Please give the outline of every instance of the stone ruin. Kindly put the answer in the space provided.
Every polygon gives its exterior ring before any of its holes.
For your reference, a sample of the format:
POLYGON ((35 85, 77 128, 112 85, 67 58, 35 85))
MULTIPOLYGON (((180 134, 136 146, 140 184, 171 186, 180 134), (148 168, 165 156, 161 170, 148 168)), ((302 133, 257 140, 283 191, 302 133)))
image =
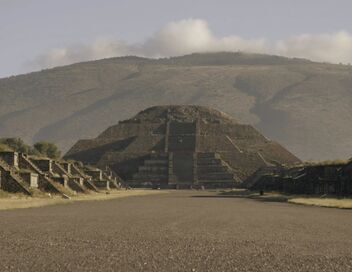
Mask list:
POLYGON ((304 164, 292 166, 278 166, 264 167, 259 169, 245 181, 245 187, 252 190, 277 191, 292 194, 332 195, 347 196, 352 195, 352 158, 348 162, 336 162, 309 164, 304 164))
POLYGON ((68 152, 65 156, 66 159, 72 159, 95 165, 103 168, 108 166, 131 186, 153 186, 173 188, 187 188, 196 186, 213 187, 232 187, 238 185, 260 167, 276 165, 298 163, 299 159, 277 143, 266 138, 250 125, 240 124, 227 114, 208 107, 196 106, 155 106, 142 111, 132 118, 122 121, 106 130, 94 139, 78 141, 68 152))
POLYGON ((92 191, 98 192, 101 190, 119 189, 122 181, 114 172, 107 168, 104 170, 90 166, 84 165, 82 163, 62 160, 57 160, 41 157, 32 156, 22 153, 4 151, 0 151, 0 189, 8 192, 17 193, 23 193, 27 195, 31 195, 42 192, 61 195, 65 197, 79 193, 89 193, 92 191), (98 175, 91 175, 92 171, 100 174, 98 175))

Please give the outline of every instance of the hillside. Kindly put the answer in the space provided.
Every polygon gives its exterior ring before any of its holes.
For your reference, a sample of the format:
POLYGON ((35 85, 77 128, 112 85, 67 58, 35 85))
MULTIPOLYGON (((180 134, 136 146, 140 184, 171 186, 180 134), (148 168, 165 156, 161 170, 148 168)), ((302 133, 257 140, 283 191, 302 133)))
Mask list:
POLYGON ((352 68, 348 66, 316 63, 305 60, 264 55, 237 53, 213 53, 209 54, 196 54, 180 57, 156 60, 133 57, 114 58, 76 64, 8 78, 0 79, 0 137, 19 136, 30 143, 34 141, 45 140, 55 141, 65 152, 77 139, 97 137, 98 133, 121 120, 129 118, 141 110, 154 105, 169 104, 196 104, 214 107, 227 113, 242 123, 252 124, 265 135, 279 142, 302 159, 329 159, 350 157, 352 153, 352 128, 351 124, 352 108, 352 68))

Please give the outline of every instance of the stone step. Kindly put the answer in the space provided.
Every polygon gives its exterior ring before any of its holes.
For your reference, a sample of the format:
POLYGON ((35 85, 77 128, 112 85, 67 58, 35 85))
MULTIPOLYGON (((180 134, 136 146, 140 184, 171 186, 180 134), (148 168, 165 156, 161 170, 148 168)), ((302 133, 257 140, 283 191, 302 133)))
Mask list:
POLYGON ((194 135, 196 132, 196 124, 194 123, 178 123, 170 122, 169 127, 169 134, 172 135, 194 135))
POLYGON ((169 136, 168 139, 168 145, 169 151, 178 151, 182 150, 193 151, 195 147, 195 139, 194 137, 186 136, 169 136))
POLYGON ((198 180, 208 180, 221 179, 219 180, 228 179, 234 179, 234 177, 232 173, 224 172, 212 172, 214 173, 210 173, 202 174, 198 175, 198 180))
POLYGON ((144 163, 145 166, 153 166, 164 165, 168 165, 168 160, 145 160, 144 163))
POLYGON ((43 172, 28 158, 22 153, 20 158, 24 160, 24 161, 31 166, 29 167, 33 167, 31 168, 35 170, 33 171, 35 171, 39 174, 43 174, 43 172))
POLYGON ((201 165, 222 165, 222 160, 217 158, 198 158, 197 160, 197 164, 200 166, 201 165))
POLYGON ((166 181, 168 180, 168 176, 166 175, 150 175, 152 174, 146 175, 142 175, 137 174, 133 175, 133 180, 136 181, 150 182, 161 181, 166 181))
POLYGON ((168 173, 168 171, 166 170, 162 171, 139 171, 135 174, 144 175, 167 175, 168 173))
POLYGON ((226 166, 222 165, 198 165, 197 168, 197 172, 198 174, 205 173, 222 172, 227 172, 228 170, 228 168, 226 166))
POLYGON ((0 168, 6 172, 8 174, 21 190, 24 193, 30 195, 32 195, 32 193, 28 184, 23 180, 21 176, 16 173, 17 169, 14 168, 8 165, 4 160, 0 159, 0 168))
POLYGON ((87 179, 84 179, 84 184, 87 188, 96 192, 100 191, 98 189, 93 182, 87 179))
POLYGON ((150 157, 153 161, 154 159, 159 160, 167 160, 168 158, 168 154, 164 153, 152 153, 150 156, 150 157))
POLYGON ((151 165, 142 165, 144 166, 139 166, 139 172, 154 172, 167 171, 168 169, 168 165, 155 165, 157 166, 151 165))
POLYGON ((233 184, 234 182, 234 180, 232 179, 226 179, 220 180, 222 179, 214 180, 204 179, 202 180, 198 179, 198 183, 216 183, 216 184, 220 183, 224 183, 233 184))
POLYGON ((164 177, 168 177, 168 175, 164 173, 149 173, 151 172, 145 173, 139 173, 139 172, 135 174, 132 176, 137 177, 157 177, 155 178, 164 177))
POLYGON ((198 159, 207 158, 213 158, 213 159, 217 158, 217 157, 216 153, 212 152, 206 152, 204 153, 197 153, 197 157, 198 159))

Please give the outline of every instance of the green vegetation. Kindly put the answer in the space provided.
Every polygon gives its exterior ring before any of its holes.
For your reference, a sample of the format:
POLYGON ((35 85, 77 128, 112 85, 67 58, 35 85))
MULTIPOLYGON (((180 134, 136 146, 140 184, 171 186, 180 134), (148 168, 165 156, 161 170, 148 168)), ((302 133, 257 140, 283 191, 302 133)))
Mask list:
POLYGON ((0 151, 12 151, 12 150, 8 145, 1 143, 0 144, 0 151))
POLYGON ((14 151, 23 153, 32 154, 34 151, 32 147, 28 145, 20 138, 2 138, 4 139, 0 139, 0 143, 3 147, 5 152, 6 151, 14 151))
POLYGON ((61 153, 57 146, 53 143, 43 141, 34 144, 34 148, 41 154, 48 157, 53 159, 57 159, 60 158, 61 154, 61 153))
POLYGON ((61 153, 57 146, 53 143, 44 141, 38 142, 33 145, 33 147, 27 144, 20 138, 4 138, 0 139, 0 151, 14 151, 27 154, 32 155, 39 157, 48 157, 54 159, 58 159, 61 157, 61 153))

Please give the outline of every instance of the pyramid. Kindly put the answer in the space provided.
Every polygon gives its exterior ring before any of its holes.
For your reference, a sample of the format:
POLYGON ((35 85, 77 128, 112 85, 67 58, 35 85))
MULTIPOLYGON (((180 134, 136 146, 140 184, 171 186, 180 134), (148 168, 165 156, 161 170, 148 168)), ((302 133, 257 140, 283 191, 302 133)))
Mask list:
POLYGON ((250 125, 240 124, 232 117, 220 111, 208 107, 188 105, 184 106, 172 106, 155 106, 142 111, 132 118, 127 120, 121 121, 116 125, 110 127, 94 139, 86 140, 80 140, 65 154, 65 159, 72 159, 102 167, 109 166, 131 186, 156 185, 166 187, 187 187, 192 186, 221 187, 231 187, 239 184, 258 169, 265 166, 269 166, 298 163, 300 160, 276 142, 269 140, 250 125))

